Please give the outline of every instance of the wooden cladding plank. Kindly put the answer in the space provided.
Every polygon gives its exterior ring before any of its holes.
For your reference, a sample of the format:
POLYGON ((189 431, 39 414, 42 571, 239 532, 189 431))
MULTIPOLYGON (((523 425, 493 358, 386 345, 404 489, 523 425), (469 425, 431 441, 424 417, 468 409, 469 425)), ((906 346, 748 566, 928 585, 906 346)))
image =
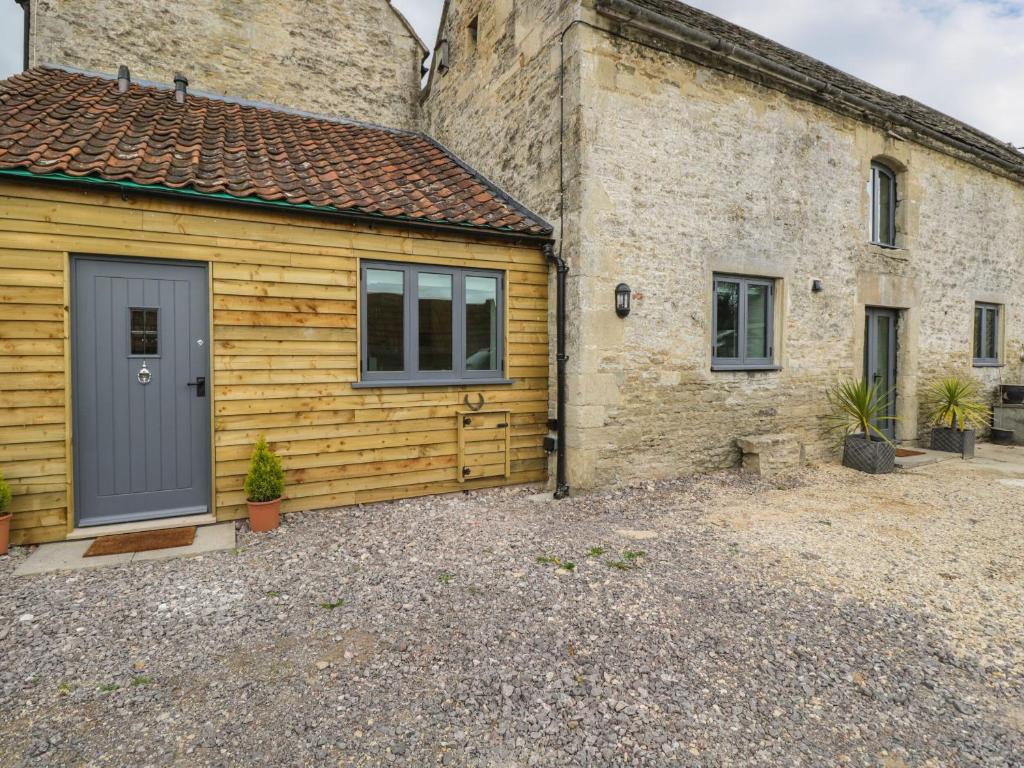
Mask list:
POLYGON ((62 288, 64 274, 62 270, 45 270, 5 268, 0 261, 0 286, 11 287, 18 286, 52 288, 62 288))
POLYGON ((23 427, 44 424, 63 424, 65 420, 65 409, 61 407, 15 407, 13 408, 0 408, 0 427, 9 426, 18 426, 23 427))
MULTIPOLYGON (((307 359, 323 356, 355 356, 357 348, 356 341, 339 341, 335 340, 321 341, 266 339, 237 339, 227 340, 216 338, 214 342, 214 355, 219 356, 242 355, 256 355, 280 357, 303 357, 307 359)), ((279 361, 275 360, 272 367, 277 367, 279 361)))
POLYGON ((41 322, 25 320, 0 320, 0 340, 55 339, 62 339, 64 335, 63 322, 41 322))
POLYGON ((63 322, 64 316, 64 311, 62 306, 58 304, 37 304, 0 302, 0 321, 50 321, 63 322))
POLYGON ((290 298, 310 300, 321 299, 331 301, 353 301, 357 299, 358 292, 355 286, 317 285, 298 283, 277 283, 217 279, 213 280, 213 290, 216 297, 240 296, 245 297, 290 298))
POLYGON ((64 341, 51 339, 0 339, 0 356, 26 356, 35 355, 62 356, 64 352, 64 341))
POLYGON ((7 286, 0 284, 0 305, 7 307, 14 304, 45 305, 55 305, 59 306, 63 304, 63 288, 41 287, 7 286))
MULTIPOLYGON (((281 327, 290 328, 335 328, 354 329, 356 325, 356 317, 352 314, 321 314, 271 311, 265 312, 215 310, 213 318, 215 326, 281 327)), ((2 331, 2 323, 0 323, 0 331, 2 331)))
POLYGON ((314 285, 355 286, 355 272, 327 269, 306 269, 276 266, 223 263, 214 263, 213 268, 214 280, 238 280, 279 283, 304 283, 314 285))
POLYGON ((243 311, 263 313, 268 312, 293 313, 303 314, 352 315, 356 314, 356 302, 324 298, 306 298, 302 297, 276 298, 261 296, 241 296, 217 294, 215 289, 213 304, 214 310, 222 310, 243 311))
POLYGON ((30 373, 4 373, 0 378, 0 391, 20 390, 25 391, 58 390, 63 390, 65 385, 65 376, 63 372, 32 372, 30 373))

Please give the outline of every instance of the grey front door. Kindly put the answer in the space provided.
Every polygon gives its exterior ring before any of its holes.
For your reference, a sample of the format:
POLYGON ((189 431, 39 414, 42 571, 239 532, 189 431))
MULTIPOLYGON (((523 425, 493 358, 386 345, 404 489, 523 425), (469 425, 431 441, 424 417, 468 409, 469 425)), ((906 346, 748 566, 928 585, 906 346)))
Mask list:
POLYGON ((880 397, 888 397, 888 407, 885 413, 890 419, 877 421, 874 425, 891 440, 895 440, 895 422, 891 420, 896 414, 897 346, 897 330, 898 312, 892 309, 868 308, 865 332, 865 375, 869 384, 877 384, 880 397))
POLYGON ((77 257, 73 261, 71 308, 76 519, 80 527, 204 513, 209 510, 210 485, 209 322, 207 271, 205 265, 77 257))

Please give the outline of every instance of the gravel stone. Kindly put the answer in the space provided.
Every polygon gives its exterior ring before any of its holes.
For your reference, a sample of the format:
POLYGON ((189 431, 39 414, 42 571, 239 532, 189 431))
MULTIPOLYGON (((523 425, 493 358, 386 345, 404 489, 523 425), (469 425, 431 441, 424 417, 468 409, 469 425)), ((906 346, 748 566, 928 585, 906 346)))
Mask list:
POLYGON ((1024 748, 1024 582, 1024 510, 1019 489, 945 467, 872 478, 828 465, 769 482, 730 471, 555 501, 537 501, 537 487, 504 489, 291 515, 273 535, 254 535, 241 526, 237 550, 191 559, 140 562, 103 569, 11 578, 24 549, 0 561, 0 765, 13 766, 577 765, 582 766, 1020 766, 1024 748), (576 564, 569 579, 557 562, 576 564))

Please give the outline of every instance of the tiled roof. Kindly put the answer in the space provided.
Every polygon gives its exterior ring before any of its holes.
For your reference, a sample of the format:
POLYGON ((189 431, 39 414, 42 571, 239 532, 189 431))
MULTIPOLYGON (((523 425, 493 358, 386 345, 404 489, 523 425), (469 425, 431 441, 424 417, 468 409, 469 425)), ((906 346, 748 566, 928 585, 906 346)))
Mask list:
POLYGON ((908 97, 896 95, 746 29, 676 0, 630 0, 636 5, 720 39, 726 43, 745 49, 773 62, 790 68, 801 74, 826 83, 834 90, 869 103, 911 126, 915 123, 939 134, 946 139, 966 146, 960 148, 986 159, 996 158, 998 163, 1017 175, 1024 176, 1024 154, 1008 144, 908 97))
POLYGON ((56 174, 223 195, 250 201, 283 202, 387 219, 469 227, 525 235, 548 235, 552 228, 425 135, 190 93, 183 104, 177 104, 172 88, 134 83, 122 94, 114 78, 43 66, 0 82, 0 170, 21 170, 40 175, 56 174))

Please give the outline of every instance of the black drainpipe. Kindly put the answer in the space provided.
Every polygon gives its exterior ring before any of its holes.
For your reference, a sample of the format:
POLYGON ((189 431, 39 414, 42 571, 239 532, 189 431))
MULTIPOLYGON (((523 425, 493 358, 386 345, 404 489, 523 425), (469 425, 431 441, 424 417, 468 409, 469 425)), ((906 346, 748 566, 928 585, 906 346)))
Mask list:
POLYGON ((30 47, 31 17, 30 0, 16 0, 22 8, 24 17, 23 46, 24 46, 23 55, 23 69, 28 71, 30 63, 30 47))
POLYGON ((554 498, 560 500, 566 498, 569 494, 566 470, 566 366, 568 359, 566 352, 566 279, 569 269, 564 259, 556 252, 552 242, 543 244, 543 251, 548 261, 556 266, 556 374, 557 378, 556 405, 557 436, 556 453, 556 485, 554 498))

